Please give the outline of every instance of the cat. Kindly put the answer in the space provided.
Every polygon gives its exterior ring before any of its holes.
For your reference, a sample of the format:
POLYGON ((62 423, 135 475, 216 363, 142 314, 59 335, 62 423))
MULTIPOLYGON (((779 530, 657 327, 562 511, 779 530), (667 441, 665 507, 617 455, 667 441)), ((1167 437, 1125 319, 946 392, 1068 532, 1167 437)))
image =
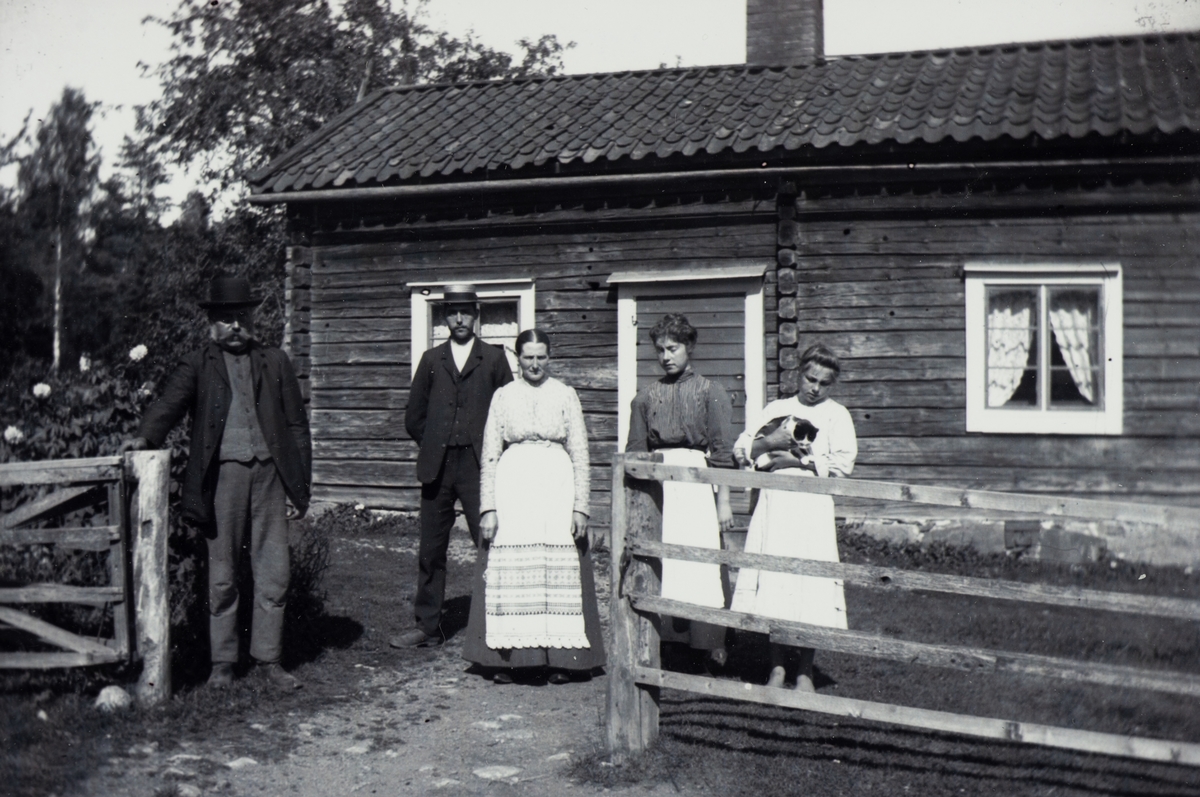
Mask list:
POLYGON ((786 449, 764 452, 754 459, 755 470, 771 471, 773 463, 781 453, 789 453, 799 459, 803 466, 811 463, 811 446, 820 430, 810 421, 791 415, 771 419, 754 434, 756 440, 770 435, 782 427, 788 432, 791 441, 786 449))

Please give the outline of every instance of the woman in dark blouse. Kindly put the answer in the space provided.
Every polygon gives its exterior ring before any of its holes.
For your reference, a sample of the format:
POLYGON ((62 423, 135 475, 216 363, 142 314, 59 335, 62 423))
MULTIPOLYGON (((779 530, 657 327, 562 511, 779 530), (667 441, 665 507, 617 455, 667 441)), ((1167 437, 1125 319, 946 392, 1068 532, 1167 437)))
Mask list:
MULTIPOLYGON (((723 387, 694 372, 689 358, 699 336, 683 314, 668 314, 651 329, 650 334, 664 376, 638 393, 632 403, 629 434, 625 448, 627 452, 662 452, 665 464, 732 467, 731 402, 723 387)), ((662 542, 714 549, 721 549, 721 531, 732 528, 733 516, 727 486, 715 491, 707 484, 667 482, 663 485, 662 542)), ((719 565, 663 559, 661 596, 711 608, 725 608, 725 594, 719 565)), ((709 651, 710 659, 720 665, 726 661, 725 627, 676 619, 659 629, 663 641, 685 643, 694 649, 709 651)))

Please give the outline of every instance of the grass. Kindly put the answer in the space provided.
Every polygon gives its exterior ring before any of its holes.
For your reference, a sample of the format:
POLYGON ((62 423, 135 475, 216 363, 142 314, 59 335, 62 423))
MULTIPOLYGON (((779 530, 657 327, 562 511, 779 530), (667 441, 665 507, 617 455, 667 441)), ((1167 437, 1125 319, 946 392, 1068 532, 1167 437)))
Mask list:
MULTIPOLYGON (((713 793, 726 797, 799 794, 912 795, 1192 795, 1200 793, 1200 770, 966 738, 663 690, 659 739, 649 752, 617 767, 601 752, 575 763, 574 778, 614 788, 640 783, 672 783, 683 793, 713 793)), ((903 593, 847 588, 848 613, 852 628, 908 639, 1032 653, 1200 674, 1200 628, 1192 623, 928 593, 903 593)), ((1010 675, 980 675, 818 652, 818 688, 822 693, 938 710, 1108 732, 1200 742, 1200 700, 1172 695, 1010 675)), ((844 561, 966 575, 1193 598, 1200 594, 1200 575, 1177 568, 1151 568, 1113 560, 1085 566, 1062 566, 941 546, 895 546, 866 537, 847 534, 839 541, 844 561)), ((764 637, 745 634, 736 636, 727 677, 763 683, 768 670, 764 637)))

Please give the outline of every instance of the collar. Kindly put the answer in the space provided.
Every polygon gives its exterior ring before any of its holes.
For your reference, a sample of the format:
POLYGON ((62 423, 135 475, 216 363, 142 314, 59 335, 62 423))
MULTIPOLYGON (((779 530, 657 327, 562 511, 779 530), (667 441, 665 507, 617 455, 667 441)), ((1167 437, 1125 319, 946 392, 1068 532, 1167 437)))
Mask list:
POLYGON ((673 378, 664 375, 661 381, 666 384, 680 384, 697 377, 697 376, 690 363, 689 363, 684 372, 673 378))

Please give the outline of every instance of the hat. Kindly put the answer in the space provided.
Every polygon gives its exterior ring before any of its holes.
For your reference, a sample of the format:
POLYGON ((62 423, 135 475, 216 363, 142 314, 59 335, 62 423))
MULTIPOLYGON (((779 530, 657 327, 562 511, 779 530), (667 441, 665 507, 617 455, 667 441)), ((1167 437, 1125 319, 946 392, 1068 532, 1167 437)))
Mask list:
POLYGON ((263 299, 252 295, 250 283, 246 278, 227 275, 218 275, 211 280, 209 288, 209 300, 205 302, 199 302, 199 306, 204 309, 247 307, 257 306, 263 299))
POLYGON ((476 288, 473 284, 465 283, 448 284, 445 287, 442 301, 447 304, 460 303, 478 303, 478 298, 476 288))

